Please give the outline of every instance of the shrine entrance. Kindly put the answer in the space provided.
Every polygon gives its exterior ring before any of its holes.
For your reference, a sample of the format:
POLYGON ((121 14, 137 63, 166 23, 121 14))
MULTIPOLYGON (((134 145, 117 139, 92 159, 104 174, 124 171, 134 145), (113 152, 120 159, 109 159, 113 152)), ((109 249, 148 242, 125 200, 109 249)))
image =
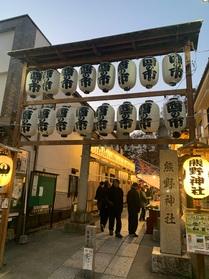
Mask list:
MULTIPOLYGON (((179 192, 178 181, 178 159, 176 151, 167 149, 170 144, 185 144, 191 141, 195 140, 195 126, 193 96, 195 90, 192 85, 191 56, 190 52, 197 49, 198 37, 202 22, 196 21, 188 23, 147 30, 95 39, 87 41, 39 48, 13 51, 8 53, 12 58, 21 61, 23 69, 21 89, 19 93, 19 108, 16 115, 16 123, 21 123, 21 119, 22 111, 25 107, 63 104, 63 105, 80 103, 85 105, 92 102, 136 99, 161 97, 166 96, 183 96, 186 98, 187 112, 187 126, 189 135, 187 139, 171 137, 164 133, 165 129, 161 130, 156 137, 148 138, 132 138, 128 135, 120 135, 114 132, 112 138, 102 137, 95 131, 92 134, 81 139, 47 139, 39 136, 34 140, 26 140, 21 136, 20 125, 16 125, 12 133, 14 147, 20 147, 33 146, 37 147, 44 146, 53 147, 57 146, 78 145, 82 145, 82 158, 80 170, 80 179, 78 187, 78 208, 73 221, 85 224, 89 219, 86 211, 87 191, 91 147, 97 146, 122 145, 157 145, 161 148, 160 156, 161 195, 165 194, 165 190, 172 185, 172 192, 170 196, 162 200, 161 209, 162 213, 161 220, 161 245, 160 249, 162 253, 168 253, 181 257, 181 240, 180 223, 178 219, 180 212, 180 201, 177 197, 179 192), (159 56, 166 55, 170 53, 183 53, 185 67, 184 67, 186 86, 182 89, 175 88, 156 91, 148 90, 141 92, 114 94, 105 94, 94 96, 81 96, 76 92, 72 97, 58 98, 50 96, 41 100, 27 100, 25 89, 25 82, 28 71, 35 69, 42 71, 48 69, 59 69, 68 66, 78 67, 87 64, 91 65, 98 64, 105 61, 110 62, 116 62, 127 59, 136 59, 153 56, 159 56), (176 195, 175 202, 172 198, 172 194, 176 195)), ((138 121, 135 129, 139 128, 138 121)))

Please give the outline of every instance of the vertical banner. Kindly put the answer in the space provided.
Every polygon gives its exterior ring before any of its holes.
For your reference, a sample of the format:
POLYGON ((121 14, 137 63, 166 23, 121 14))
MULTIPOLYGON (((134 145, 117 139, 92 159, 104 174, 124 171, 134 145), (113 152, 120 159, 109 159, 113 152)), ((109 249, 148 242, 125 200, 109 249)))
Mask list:
POLYGON ((180 216, 180 194, 179 190, 178 169, 178 161, 177 152, 173 150, 161 150, 160 153, 160 243, 161 253, 166 253, 178 255, 181 255, 181 239, 180 216))

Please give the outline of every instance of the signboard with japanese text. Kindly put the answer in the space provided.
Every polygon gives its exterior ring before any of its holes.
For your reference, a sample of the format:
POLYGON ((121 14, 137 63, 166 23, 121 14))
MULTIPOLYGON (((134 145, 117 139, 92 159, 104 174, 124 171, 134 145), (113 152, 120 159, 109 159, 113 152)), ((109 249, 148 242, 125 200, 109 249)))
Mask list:
POLYGON ((28 159, 29 155, 28 156, 28 151, 22 150, 20 151, 22 152, 18 152, 17 157, 16 169, 16 173, 17 173, 20 174, 18 173, 26 174, 27 170, 28 159))
POLYGON ((187 247, 187 251, 190 252, 200 254, 204 254, 209 255, 209 211, 208 213, 204 212, 197 213, 193 212, 187 212, 186 215, 186 231, 187 247))
POLYGON ((91 248, 95 248, 96 242, 96 226, 91 225, 87 225, 85 231, 85 247, 91 248))
POLYGON ((86 248, 85 246, 84 250, 83 259, 83 269, 86 270, 93 270, 93 262, 94 252, 93 248, 86 248))
POLYGON ((184 174, 184 178, 183 182, 185 191, 187 194, 193 198, 197 199, 201 199, 207 197, 209 194, 209 162, 205 159, 201 157, 190 157, 184 162, 183 166, 184 174))
POLYGON ((181 241, 180 218, 180 194, 179 190, 178 169, 178 161, 177 152, 173 150, 161 150, 160 153, 160 229, 160 240, 161 238, 160 246, 162 253, 167 253, 172 254, 181 255, 181 241))

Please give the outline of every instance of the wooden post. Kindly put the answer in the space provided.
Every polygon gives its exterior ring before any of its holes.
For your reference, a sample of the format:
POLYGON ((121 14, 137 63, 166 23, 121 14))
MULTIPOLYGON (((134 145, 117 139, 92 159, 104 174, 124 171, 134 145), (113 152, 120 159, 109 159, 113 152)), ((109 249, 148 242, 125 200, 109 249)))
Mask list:
MULTIPOLYGON (((197 278, 198 279, 205 279, 205 268, 204 255, 202 254, 197 254, 199 253, 195 254, 196 256, 197 272, 196 276, 197 278)), ((193 201, 193 205, 195 209, 196 207, 196 212, 199 213, 201 212, 201 203, 200 199, 194 199, 193 201)))
POLYGON ((13 171, 10 183, 8 185, 6 190, 5 199, 7 199, 7 206, 4 208, 2 208, 2 216, 0 226, 0 268, 2 268, 4 263, 4 259, 5 245, 7 236, 8 220, 9 215, 10 205, 13 189, 13 185, 15 174, 15 169, 17 156, 17 152, 11 151, 11 153, 13 161, 13 171))
POLYGON ((189 130, 189 137, 192 142, 195 138, 195 128, 194 109, 194 100, 193 95, 192 80, 191 61, 190 48, 191 50, 191 42, 189 41, 185 47, 185 60, 186 78, 187 96, 187 104, 188 118, 187 118, 189 130))
POLYGON ((17 147, 19 146, 21 137, 20 130, 20 125, 22 113, 24 100, 26 99, 25 92, 24 87, 25 89, 25 82, 27 71, 27 65, 25 62, 23 65, 21 81, 20 89, 19 100, 18 106, 15 118, 15 127, 13 132, 12 133, 12 146, 17 147))
MULTIPOLYGON (((7 208, 2 209, 2 217, 0 227, 0 267, 1 269, 4 263, 4 256, 6 239, 7 235, 8 221, 11 200, 12 196, 15 173, 16 168, 17 154, 18 150, 14 151, 11 146, 11 154, 13 161, 13 171, 12 175, 11 180, 7 187, 6 192, 5 198, 7 198, 8 205, 7 208)), ((27 67, 27 63, 24 63, 23 65, 21 81, 20 88, 19 97, 19 101, 17 110, 15 118, 15 127, 11 134, 12 144, 13 147, 18 147, 20 140, 20 123, 22 112, 23 105, 24 101, 24 97, 25 91, 24 91, 26 75, 27 67)))
POLYGON ((197 279, 205 279, 205 268, 204 259, 204 255, 202 254, 196 254, 197 271, 197 279))

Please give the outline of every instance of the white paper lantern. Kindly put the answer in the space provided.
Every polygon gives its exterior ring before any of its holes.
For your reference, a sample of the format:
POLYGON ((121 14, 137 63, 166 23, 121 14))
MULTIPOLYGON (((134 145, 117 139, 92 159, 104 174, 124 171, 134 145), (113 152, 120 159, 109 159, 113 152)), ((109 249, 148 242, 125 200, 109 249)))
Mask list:
POLYGON ((85 94, 89 94, 91 92, 95 89, 96 81, 96 70, 93 66, 89 64, 84 64, 86 65, 82 65, 79 70, 79 86, 80 90, 84 92, 85 94))
POLYGON ((21 133, 25 136, 29 137, 33 136, 37 133, 38 127, 38 109, 33 107, 29 107, 25 109, 24 110, 22 114, 21 129, 21 133))
POLYGON ((118 107, 117 116, 117 132, 122 133, 120 134, 126 135, 134 131, 136 127, 136 108, 129 102, 124 102, 123 104, 118 107))
POLYGON ((99 133, 100 134, 104 136, 113 132, 114 126, 115 113, 114 109, 111 105, 107 103, 103 103, 102 105, 97 108, 95 116, 95 123, 96 129, 99 133))
POLYGON ((186 160, 183 165, 184 175, 183 185, 185 190, 188 195, 195 199, 201 199, 206 197, 209 196, 209 164, 208 160, 202 157, 191 157, 187 159, 186 160))
POLYGON ((131 60, 124 60, 120 62, 118 66, 118 82, 120 87, 126 91, 128 91, 135 86, 136 80, 136 67, 135 63, 131 60))
POLYGON ((28 95, 32 98, 34 98, 38 97, 43 93, 42 88, 42 72, 38 70, 31 70, 33 71, 29 71, 27 75, 26 80, 25 90, 27 94, 28 95))
POLYGON ((139 75, 141 84, 148 89, 152 88, 153 86, 157 84, 159 77, 159 64, 156 58, 154 57, 145 57, 140 61, 139 68, 139 75))
POLYGON ((156 103, 151 100, 148 100, 139 107, 139 127, 142 131, 146 133, 150 133, 157 132, 158 129, 160 124, 160 112, 159 107, 156 103))
POLYGON ((68 66, 64 68, 63 68, 61 72, 60 78, 60 82, 59 86, 61 91, 67 96, 69 96, 76 92, 78 78, 78 74, 75 68, 71 67, 72 66, 68 66))
POLYGON ((163 113, 165 125, 168 130, 172 133, 173 137, 179 138, 178 137, 180 136, 182 129, 183 131, 186 127, 186 110, 185 105, 183 102, 183 101, 176 97, 172 97, 174 98, 170 98, 163 106, 163 113))
POLYGON ((44 93, 50 96, 55 95, 58 93, 59 87, 59 83, 60 75, 58 71, 54 69, 48 69, 42 72, 42 85, 43 93, 44 93))
POLYGON ((183 73, 183 65, 182 58, 179 54, 175 53, 174 53, 164 56, 162 63, 162 71, 164 82, 172 86, 174 86, 182 79, 183 73))
POLYGON ((45 106, 40 109, 38 115, 38 129, 40 133, 43 137, 47 137, 53 133, 55 126, 55 120, 56 114, 54 109, 52 106, 48 105, 49 106, 45 106))
POLYGON ((94 112, 90 107, 86 106, 81 106, 76 109, 75 125, 75 129, 80 135, 85 136, 89 135, 92 133, 94 124, 94 112))
POLYGON ((63 106, 56 109, 56 131, 62 136, 60 137, 65 137, 73 132, 75 122, 75 118, 74 111, 71 106, 63 106))
POLYGON ((103 92, 107 92, 113 88, 114 87, 115 79, 115 69, 114 65, 109 62, 104 62, 100 64, 98 68, 98 76, 97 80, 98 86, 103 92))

